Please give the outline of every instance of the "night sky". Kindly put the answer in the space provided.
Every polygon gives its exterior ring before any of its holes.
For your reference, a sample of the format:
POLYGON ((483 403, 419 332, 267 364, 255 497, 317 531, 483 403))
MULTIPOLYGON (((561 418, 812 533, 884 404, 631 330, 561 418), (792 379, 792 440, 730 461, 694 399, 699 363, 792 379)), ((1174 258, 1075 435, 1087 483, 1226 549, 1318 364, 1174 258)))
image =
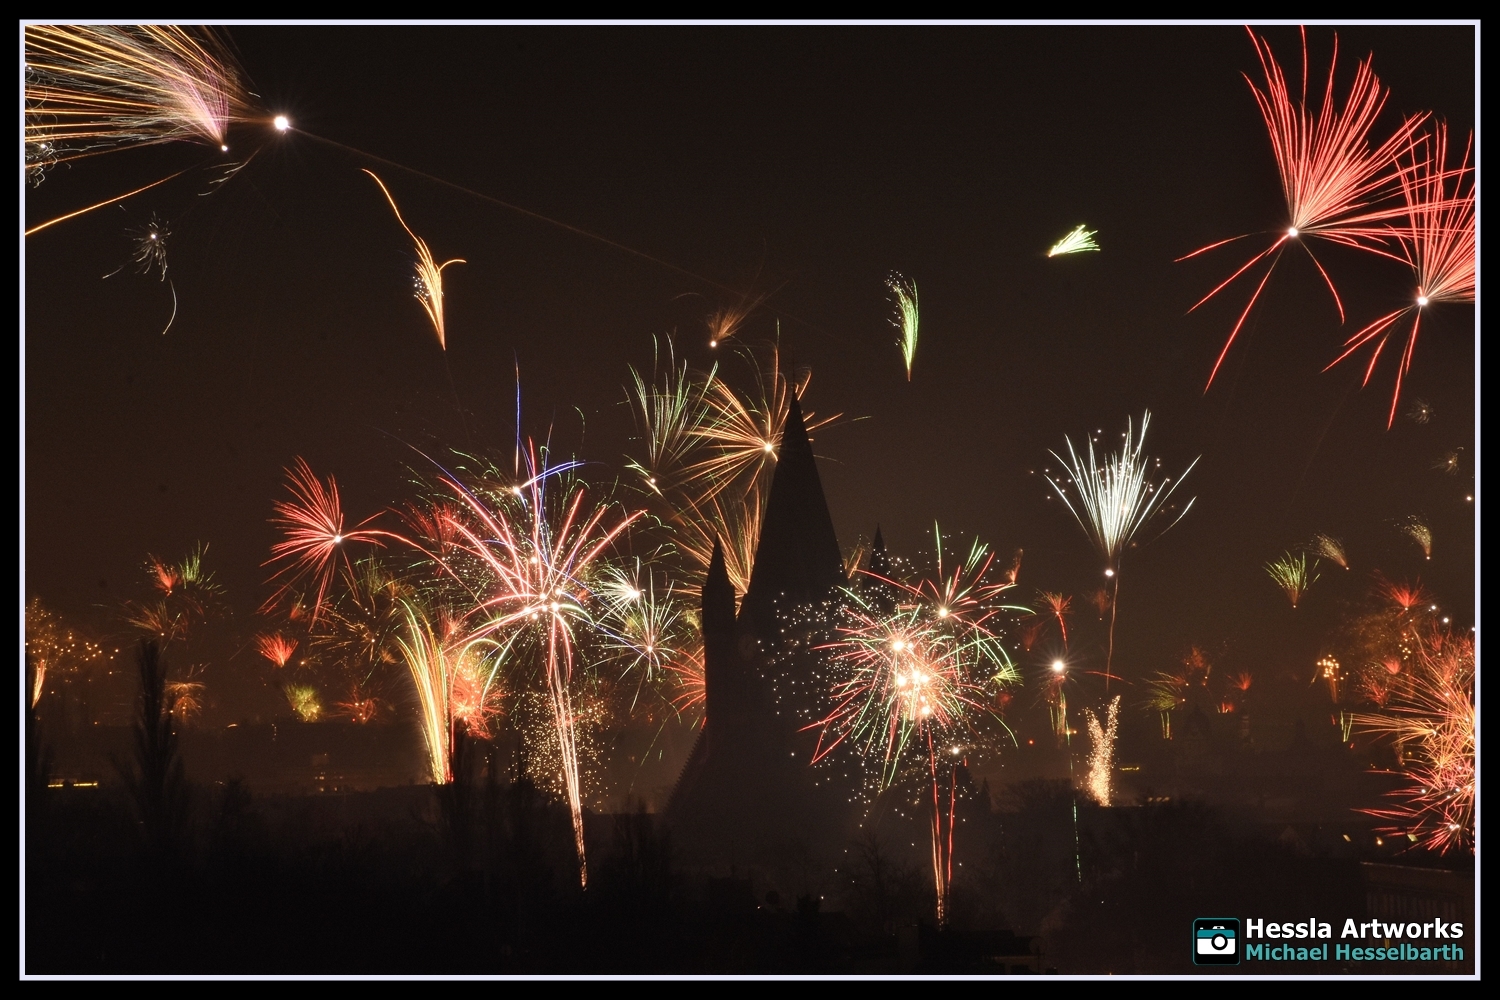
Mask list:
MULTIPOLYGON (((683 358, 711 364, 705 317, 717 308, 766 295, 738 337, 751 346, 779 337, 787 365, 812 369, 805 407, 855 420, 816 435, 824 485, 842 545, 880 525, 894 551, 922 556, 933 528, 1024 552, 1022 599, 1039 587, 1081 595, 1103 583, 1098 557, 1041 477, 1051 450, 1099 429, 1108 445, 1149 407, 1147 450, 1174 471, 1203 456, 1184 490, 1198 502, 1182 524, 1123 563, 1118 659, 1129 674, 1158 669, 1190 642, 1217 643, 1247 666, 1303 654, 1275 637, 1322 622, 1368 586, 1371 570, 1422 581, 1465 626, 1474 616, 1474 308, 1446 306, 1427 315, 1404 397, 1431 403, 1433 420, 1385 427, 1394 358, 1360 391, 1362 361, 1321 373, 1347 335, 1410 297, 1409 271, 1367 255, 1318 247, 1350 310, 1346 326, 1306 255, 1288 254, 1210 392, 1202 388, 1252 284, 1238 285, 1190 316, 1186 309, 1250 255, 1234 246, 1181 264, 1172 260, 1216 239, 1282 227, 1285 212, 1267 137, 1244 76, 1259 69, 1244 29, 1224 28, 325 28, 235 27, 227 30, 266 109, 291 116, 294 132, 239 125, 230 154, 256 157, 218 190, 203 170, 24 241, 25 592, 71 614, 95 613, 139 592, 146 552, 177 558, 202 540, 247 636, 266 588, 271 506, 296 455, 337 478, 355 520, 409 498, 410 445, 510 449, 518 363, 526 432, 596 463, 586 475, 605 483, 620 474, 628 444, 627 365, 651 367, 654 339, 672 335, 683 358), (360 166, 376 168, 439 259, 467 258, 447 271, 448 349, 444 357, 411 290, 412 247, 360 166), (1345 539, 1354 570, 1331 569, 1295 613, 1261 567, 1319 530, 1345 539), (127 236, 154 212, 171 225, 168 260, 180 310, 168 334, 169 286, 131 273, 127 236), (907 383, 883 279, 896 269, 919 284, 923 333, 907 383), (609 238, 694 276, 465 194, 437 178, 609 238), (1048 260, 1047 246, 1081 222, 1098 231, 1102 252, 1048 260), (1435 540, 1430 563, 1391 523, 1413 513, 1428 520, 1435 540), (1450 477, 1431 464, 1458 447, 1464 468, 1450 477)), ((1459 147, 1474 124, 1474 28, 1370 27, 1340 31, 1340 88, 1366 53, 1392 94, 1376 133, 1421 110, 1444 117, 1459 147)), ((219 155, 181 144, 120 152, 56 170, 24 199, 31 224, 219 155)), ((1266 30, 1290 76, 1300 68, 1296 28, 1266 30)), ((1332 31, 1309 30, 1314 73, 1326 66, 1332 31)))

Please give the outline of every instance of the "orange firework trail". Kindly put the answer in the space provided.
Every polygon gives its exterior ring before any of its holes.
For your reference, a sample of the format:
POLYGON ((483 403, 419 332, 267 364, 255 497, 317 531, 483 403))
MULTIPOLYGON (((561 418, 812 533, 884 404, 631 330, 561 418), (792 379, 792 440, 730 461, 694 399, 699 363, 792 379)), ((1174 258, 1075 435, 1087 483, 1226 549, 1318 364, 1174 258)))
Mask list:
MULTIPOLYGON (((28 182, 39 185, 53 166, 129 147, 183 141, 216 147, 216 155, 229 152, 227 130, 233 122, 266 119, 247 88, 245 77, 225 42, 210 28, 167 25, 27 25, 25 29, 25 163, 28 182)), ((183 175, 189 168, 26 229, 27 236, 107 205, 117 203, 183 175)), ((235 163, 214 183, 221 183, 249 161, 235 163)))
POLYGON ((1342 354, 1327 367, 1331 368, 1367 344, 1375 344, 1363 381, 1367 386, 1383 350, 1398 322, 1411 315, 1412 323, 1398 364, 1387 429, 1393 426, 1405 374, 1409 371, 1424 308, 1437 303, 1474 303, 1476 290, 1476 238, 1473 172, 1468 163, 1474 146, 1471 133, 1459 168, 1446 170, 1447 127, 1439 122, 1430 136, 1425 135, 1411 142, 1399 170, 1401 188, 1409 216, 1409 226, 1395 230, 1402 251, 1415 276, 1413 300, 1405 307, 1380 317, 1347 340, 1342 354))
POLYGON ((414 243, 418 258, 416 269, 416 289, 415 296, 422 305, 432 324, 441 348, 446 351, 446 335, 442 271, 453 263, 467 263, 462 259, 450 259, 439 266, 425 241, 416 235, 405 222, 394 199, 381 179, 370 170, 362 168, 380 187, 398 221, 414 243))
POLYGON ((114 147, 184 140, 210 144, 224 150, 229 123, 258 115, 239 66, 226 45, 211 29, 168 25, 26 25, 25 137, 27 170, 37 179, 44 168, 114 147))
MULTIPOLYGON (((1381 224, 1407 214, 1404 207, 1380 207, 1395 191, 1394 158, 1407 144, 1426 115, 1411 117, 1373 151, 1369 146, 1368 136, 1389 95, 1371 70, 1369 58, 1359 63, 1343 108, 1334 103, 1334 73, 1337 57, 1337 38, 1321 105, 1315 114, 1307 107, 1307 49, 1304 29, 1302 98, 1293 100, 1285 77, 1267 42, 1251 33, 1265 78, 1264 90, 1247 77, 1269 134, 1287 208, 1286 225, 1269 247, 1257 253, 1190 308, 1192 312, 1267 259, 1262 276, 1215 362, 1205 389, 1209 387, 1289 243, 1296 242, 1306 251, 1331 292, 1342 320, 1345 312, 1333 282, 1306 242, 1307 236, 1392 257, 1382 246, 1389 241, 1390 231, 1381 224)), ((1178 259, 1184 260, 1236 241, 1244 236, 1216 242, 1178 259)))

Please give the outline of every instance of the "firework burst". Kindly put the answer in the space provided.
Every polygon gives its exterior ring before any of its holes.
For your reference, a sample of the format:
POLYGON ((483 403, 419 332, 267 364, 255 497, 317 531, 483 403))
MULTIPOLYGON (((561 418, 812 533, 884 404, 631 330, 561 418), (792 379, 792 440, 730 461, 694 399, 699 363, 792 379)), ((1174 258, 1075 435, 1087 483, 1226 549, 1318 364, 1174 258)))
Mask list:
POLYGON ((1363 811, 1391 823, 1383 832, 1407 837, 1413 843, 1444 854, 1452 850, 1474 850, 1474 813, 1476 782, 1475 644, 1472 637, 1435 633, 1419 640, 1413 669, 1407 671, 1407 683, 1380 714, 1358 714, 1353 721, 1363 731, 1393 739, 1407 783, 1391 793, 1395 805, 1363 811))
MULTIPOLYGON (((171 230, 169 226, 152 212, 147 223, 140 227, 128 230, 126 234, 132 246, 131 259, 138 274, 149 276, 155 271, 159 281, 166 281, 168 264, 167 245, 171 230)), ((123 265, 103 277, 112 277, 127 265, 123 265)))
POLYGON ((209 28, 167 25, 26 25, 25 30, 25 139, 27 172, 39 174, 45 167, 117 147, 183 140, 207 143, 224 151, 229 124, 258 114, 242 73, 227 44, 209 28))
POLYGON ((1293 554, 1289 552, 1278 559, 1266 564, 1265 569, 1274 582, 1281 588, 1295 609, 1308 590, 1319 577, 1318 571, 1318 562, 1315 558, 1309 566, 1306 553, 1293 554))
POLYGON ((258 635, 255 640, 256 648, 260 655, 271 663, 275 668, 283 668, 289 662, 299 645, 297 640, 290 639, 278 633, 258 635))
POLYGON ((323 716, 323 707, 318 692, 313 685, 292 683, 283 686, 283 693, 291 710, 298 720, 304 722, 316 722, 323 716))
MULTIPOLYGON (((671 341, 667 342, 666 372, 648 382, 637 369, 630 368, 631 383, 627 388, 627 397, 636 420, 639 439, 647 449, 643 458, 627 460, 627 468, 639 475, 647 490, 658 495, 681 484, 697 441, 695 433, 708 419, 709 405, 703 397, 704 383, 688 367, 686 362, 677 363, 671 341)), ((661 368, 661 348, 657 344, 657 369, 661 368)), ((712 382, 717 368, 708 372, 707 381, 712 382)))
POLYGON ((1430 560, 1432 552, 1433 538, 1431 530, 1424 520, 1419 517, 1412 515, 1400 521, 1397 526, 1401 532, 1418 545, 1424 554, 1424 558, 1430 560))
POLYGON ((896 306, 896 314, 892 321, 901 334, 898 344, 902 352, 909 382, 911 378, 912 366, 917 345, 919 326, 919 312, 917 287, 914 281, 894 272, 887 279, 886 284, 896 306))
POLYGON ((659 679, 665 670, 691 656, 691 648, 699 644, 697 630, 684 612, 684 595, 651 566, 636 558, 633 565, 610 564, 603 566, 594 589, 603 608, 595 620, 605 648, 619 667, 622 676, 637 675, 636 699, 644 686, 659 679))
POLYGON ((1067 690, 1070 678, 1065 660, 1060 658, 1053 661, 1046 669, 1042 676, 1038 689, 1039 700, 1046 704, 1054 736, 1057 738, 1059 746, 1070 742, 1068 717, 1067 690))
POLYGON ((1189 683, 1189 678, 1179 671, 1158 671, 1147 681, 1145 707, 1159 714, 1163 740, 1172 740, 1172 712, 1184 705, 1186 701, 1185 692, 1189 683))
MULTIPOLYGON (((703 399, 707 407, 700 424, 691 431, 692 438, 702 446, 703 453, 686 469, 689 477, 701 485, 695 492, 704 500, 736 485, 747 492, 753 489, 768 489, 793 399, 801 399, 812 378, 805 370, 790 378, 782 369, 779 350, 772 350, 764 365, 754 364, 755 390, 752 394, 741 394, 712 372, 706 377, 703 399)), ((840 415, 819 419, 804 409, 802 416, 809 434, 837 420, 840 415)))
POLYGON ((706 701, 706 675, 704 651, 700 639, 679 652, 678 656, 667 662, 666 669, 676 677, 677 689, 670 701, 678 714, 687 715, 696 714, 698 724, 702 723, 702 714, 706 701))
POLYGON ((30 702, 33 709, 43 696, 48 677, 68 677, 114 658, 99 645, 68 626, 59 615, 42 605, 40 599, 34 597, 25 605, 24 620, 25 656, 33 671, 31 679, 30 702))
POLYGON ((464 648, 485 642, 498 661, 538 665, 545 683, 568 803, 571 811, 581 884, 588 883, 583 833, 582 790, 575 729, 574 674, 581 667, 579 643, 600 637, 598 619, 604 609, 595 588, 600 584, 605 554, 642 512, 616 513, 612 504, 589 504, 583 483, 569 476, 578 463, 547 464, 546 452, 531 446, 525 452, 529 479, 508 488, 468 488, 450 475, 443 478, 463 513, 454 525, 454 548, 464 556, 447 561, 454 578, 474 599, 458 624, 464 648))
MULTIPOLYGON (((1051 454, 1067 468, 1064 483, 1047 475, 1048 481, 1092 541, 1106 565, 1105 574, 1112 579, 1113 589, 1109 602, 1111 618, 1105 676, 1112 674, 1113 636, 1118 604, 1119 566, 1124 550, 1142 538, 1145 527, 1168 516, 1167 502, 1198 463, 1196 458, 1174 482, 1170 477, 1157 484, 1150 477, 1151 460, 1142 451, 1151 418, 1148 410, 1143 416, 1139 439, 1134 436, 1133 422, 1128 424, 1120 451, 1096 459, 1093 439, 1089 437, 1086 459, 1078 454, 1070 439, 1065 437, 1070 459, 1064 460, 1056 451, 1051 454)), ((1162 528, 1158 535, 1172 528, 1192 508, 1194 497, 1162 528)))
POLYGON ((715 348, 737 334, 746 320, 769 296, 763 295, 752 299, 748 297, 742 298, 736 305, 719 308, 707 318, 710 338, 709 347, 715 348))
POLYGON ((446 351, 446 334, 443 277, 444 268, 453 264, 467 263, 465 259, 450 259, 439 266, 425 241, 416 235, 405 222, 393 197, 381 179, 370 170, 361 168, 379 185, 399 223, 413 242, 418 257, 415 274, 415 296, 428 316, 441 348, 446 351))
POLYGON ((1070 613, 1071 602, 1072 598, 1059 593, 1042 592, 1039 596, 1041 604, 1046 611, 1051 614, 1057 623, 1065 651, 1068 645, 1066 618, 1070 613))
POLYGON ((1338 539, 1323 533, 1316 533, 1305 547, 1307 552, 1329 561, 1347 570, 1349 566, 1347 555, 1342 542, 1338 539))
MULTIPOLYGON (((721 375, 717 366, 703 374, 675 361, 669 350, 666 373, 649 381, 633 369, 627 395, 646 454, 626 465, 640 477, 641 486, 669 530, 671 547, 686 557, 698 573, 706 573, 716 540, 723 543, 727 571, 737 593, 743 594, 748 587, 763 512, 792 401, 806 391, 810 376, 789 378, 782 368, 778 349, 763 360, 753 358, 754 390, 747 394, 736 391, 721 375)), ((804 424, 810 433, 837 420, 839 415, 820 419, 803 410, 804 424)))
POLYGON ((329 586, 338 568, 351 569, 346 546, 352 544, 383 545, 383 539, 400 539, 389 532, 365 528, 373 517, 346 531, 336 480, 330 474, 325 485, 299 456, 286 472, 291 501, 276 501, 271 523, 281 529, 284 538, 271 547, 272 556, 264 565, 280 562, 286 563, 270 579, 285 579, 281 586, 267 603, 267 609, 280 602, 300 581, 310 578, 317 581, 317 593, 311 609, 309 625, 315 625, 323 608, 329 586))
MULTIPOLYGON (((1294 242, 1306 252, 1326 284, 1343 320, 1343 304, 1331 279, 1308 245, 1311 238, 1389 256, 1387 223, 1406 214, 1404 206, 1381 207, 1395 192, 1397 177, 1392 165, 1426 116, 1409 117, 1385 142, 1372 149, 1368 137, 1389 95, 1365 60, 1359 63, 1342 108, 1337 105, 1333 91, 1338 46, 1336 37, 1321 105, 1315 114, 1307 104, 1307 44, 1304 30, 1302 96, 1294 102, 1287 80, 1267 41, 1250 32, 1265 79, 1264 89, 1246 76, 1266 126, 1280 177, 1287 213, 1285 224, 1273 241, 1192 306, 1190 313, 1259 265, 1263 273, 1216 360, 1205 388, 1209 388, 1283 253, 1294 242)), ((1185 260, 1243 238, 1236 237, 1206 246, 1180 259, 1185 260)))
POLYGON ((1079 225, 1050 248, 1048 252, 1048 258, 1057 256, 1082 252, 1099 251, 1100 247, 1094 239, 1098 232, 1085 229, 1085 225, 1079 225))
POLYGON ((975 738, 978 718, 991 715, 996 693, 1020 679, 992 624, 997 613, 1026 610, 997 602, 1009 585, 988 580, 994 557, 977 541, 950 572, 943 564, 941 545, 934 575, 911 584, 867 573, 880 586, 844 589, 832 640, 818 648, 827 656, 833 682, 828 691, 832 708, 810 727, 819 731, 814 763, 845 743, 878 773, 881 788, 891 785, 909 755, 921 759, 931 784, 933 870, 939 922, 946 920, 948 893, 952 875, 953 782, 945 812, 939 771, 947 756, 962 756, 962 746, 975 738))
POLYGON ((1377 576, 1375 589, 1378 596, 1388 602, 1390 606, 1403 612, 1410 612, 1424 604, 1428 603, 1430 599, 1419 580, 1414 583, 1404 582, 1399 583, 1377 576))
POLYGON ((1438 471, 1450 475, 1456 475, 1461 469, 1461 456, 1462 448, 1458 448, 1445 453, 1433 462, 1431 467, 1434 471, 1438 471))
POLYGON ((1447 127, 1439 122, 1430 136, 1424 135, 1410 142, 1398 174, 1410 224, 1395 231, 1403 254, 1414 275, 1415 287, 1409 304, 1374 321, 1346 341, 1343 352, 1328 367, 1338 364, 1366 345, 1374 345, 1363 381, 1367 386, 1383 350, 1399 323, 1409 316, 1412 320, 1397 367, 1387 428, 1394 425, 1404 377, 1409 372, 1424 309, 1440 303, 1474 303, 1476 287, 1476 240, 1473 174, 1468 162, 1474 145, 1472 133, 1458 169, 1446 169, 1447 127))

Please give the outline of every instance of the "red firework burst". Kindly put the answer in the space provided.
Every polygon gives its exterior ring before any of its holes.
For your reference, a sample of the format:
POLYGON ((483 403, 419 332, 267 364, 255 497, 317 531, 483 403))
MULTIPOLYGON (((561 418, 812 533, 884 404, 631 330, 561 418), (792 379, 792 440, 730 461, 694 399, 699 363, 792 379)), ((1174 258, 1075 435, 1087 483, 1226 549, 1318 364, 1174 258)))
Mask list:
POLYGON ((281 529, 284 538, 271 547, 272 556, 264 565, 286 562, 270 579, 283 579, 282 585, 267 603, 266 608, 272 607, 298 583, 309 577, 317 580, 317 595, 311 606, 309 624, 316 624, 330 583, 341 559, 345 568, 351 568, 345 545, 359 543, 382 545, 382 538, 400 538, 388 532, 364 527, 373 517, 347 530, 335 479, 331 474, 325 483, 319 479, 305 460, 299 456, 286 472, 291 501, 276 501, 271 522, 281 529))
POLYGON ((1416 280, 1411 303, 1376 320, 1345 341, 1343 353, 1327 367, 1333 367, 1364 346, 1374 344, 1363 382, 1368 385, 1382 352, 1399 323, 1409 316, 1412 321, 1397 369, 1387 428, 1393 425, 1404 377, 1410 368, 1424 308, 1437 303, 1474 303, 1476 288, 1476 239, 1473 173, 1469 163, 1474 141, 1471 133, 1459 168, 1446 170, 1447 127, 1438 122, 1431 135, 1423 135, 1410 142, 1398 170, 1410 224, 1396 231, 1400 246, 1416 280))
MULTIPOLYGON (((1216 286, 1188 311, 1194 311, 1242 276, 1264 263, 1263 273, 1213 366, 1206 388, 1211 384, 1287 246, 1295 241, 1305 250, 1332 294, 1342 322, 1345 309, 1330 276, 1310 250, 1308 237, 1393 257, 1384 247, 1390 240, 1389 221, 1406 215, 1405 206, 1381 206, 1394 195, 1397 183, 1396 156, 1406 146, 1426 115, 1409 118, 1377 148, 1370 149, 1369 134, 1389 95, 1372 71, 1369 58, 1359 63, 1342 108, 1335 103, 1334 78, 1337 56, 1336 38, 1321 106, 1315 114, 1307 105, 1307 46, 1304 28, 1302 97, 1294 102, 1284 74, 1267 41, 1250 32, 1265 78, 1264 90, 1246 75, 1268 131, 1287 207, 1287 221, 1271 243, 1216 286)), ((1240 236, 1210 244, 1178 260, 1185 260, 1244 238, 1240 236)))
POLYGON ((256 637, 257 652, 279 669, 284 667, 294 653, 298 646, 297 640, 287 638, 279 633, 273 634, 263 634, 256 637))

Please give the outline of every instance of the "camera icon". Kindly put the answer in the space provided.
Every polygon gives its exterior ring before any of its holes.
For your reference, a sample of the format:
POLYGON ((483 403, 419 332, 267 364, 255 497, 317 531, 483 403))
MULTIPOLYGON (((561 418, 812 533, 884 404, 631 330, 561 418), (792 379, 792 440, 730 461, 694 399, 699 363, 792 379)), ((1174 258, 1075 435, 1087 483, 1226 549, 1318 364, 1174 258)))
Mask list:
POLYGON ((1193 960, 1195 965, 1236 965, 1240 964, 1239 939, 1240 921, 1236 918, 1198 918, 1193 921, 1193 935, 1194 943, 1193 960))

